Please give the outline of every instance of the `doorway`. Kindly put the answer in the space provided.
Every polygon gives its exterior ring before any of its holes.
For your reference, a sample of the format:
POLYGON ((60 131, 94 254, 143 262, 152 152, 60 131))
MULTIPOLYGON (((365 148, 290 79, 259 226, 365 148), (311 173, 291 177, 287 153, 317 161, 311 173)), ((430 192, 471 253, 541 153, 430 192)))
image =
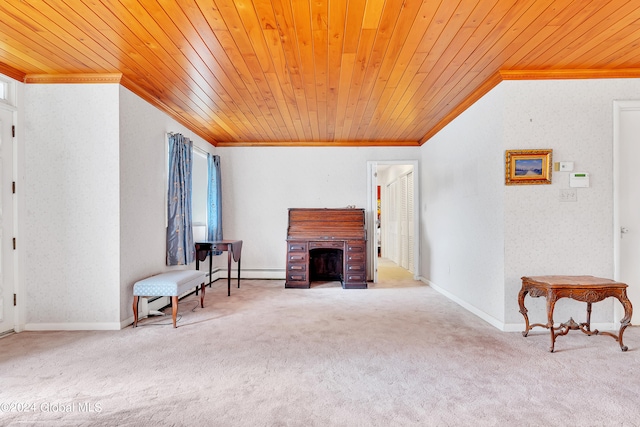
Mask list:
MULTIPOLYGON (((640 157, 640 101, 615 101, 614 106, 614 255, 614 279, 628 285, 627 294, 633 306, 640 307, 640 263, 636 260, 640 259, 640 217, 636 214, 640 208, 640 189, 637 185, 637 178, 636 174, 637 162, 640 157)), ((622 317, 622 307, 616 306, 616 322, 622 317)), ((637 311, 630 320, 633 325, 640 316, 637 311)))
POLYGON ((411 272, 415 280, 419 277, 419 242, 418 199, 419 190, 418 181, 418 161, 413 159, 408 161, 372 161, 367 163, 368 171, 368 223, 367 227, 368 243, 368 279, 377 284, 378 278, 378 262, 379 258, 389 259, 406 270, 411 272), (380 188, 380 214, 378 218, 378 188, 380 188))

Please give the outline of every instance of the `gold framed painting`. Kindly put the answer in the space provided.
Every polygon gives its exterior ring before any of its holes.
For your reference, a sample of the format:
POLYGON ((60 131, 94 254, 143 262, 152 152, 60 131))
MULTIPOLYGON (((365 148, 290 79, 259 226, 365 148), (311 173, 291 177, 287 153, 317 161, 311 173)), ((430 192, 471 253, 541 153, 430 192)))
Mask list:
POLYGON ((552 149, 538 149, 536 150, 507 150, 505 157, 505 185, 511 185, 550 184, 551 184, 552 166, 552 149))

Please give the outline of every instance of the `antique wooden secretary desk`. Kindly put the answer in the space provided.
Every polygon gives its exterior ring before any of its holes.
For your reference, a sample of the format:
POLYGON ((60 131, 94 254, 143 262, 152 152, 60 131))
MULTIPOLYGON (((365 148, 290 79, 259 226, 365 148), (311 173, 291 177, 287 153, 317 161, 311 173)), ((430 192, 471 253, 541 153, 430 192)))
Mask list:
POLYGON ((335 209, 290 208, 288 214, 286 279, 285 288, 309 288, 312 281, 321 280, 339 280, 344 289, 361 289, 367 287, 366 274, 366 234, 364 210, 355 208, 335 209))

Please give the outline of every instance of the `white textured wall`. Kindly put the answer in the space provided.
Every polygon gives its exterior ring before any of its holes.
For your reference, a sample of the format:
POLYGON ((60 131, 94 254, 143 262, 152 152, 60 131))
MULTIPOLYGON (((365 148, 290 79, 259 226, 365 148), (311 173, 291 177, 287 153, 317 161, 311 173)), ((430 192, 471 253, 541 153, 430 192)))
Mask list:
POLYGON ((97 329, 114 327, 119 320, 119 212, 118 84, 71 85, 24 85, 24 109, 25 179, 23 192, 25 209, 24 228, 19 244, 23 245, 25 258, 24 285, 27 298, 26 327, 35 324, 42 329, 70 328, 91 326, 97 329))
MULTIPOLYGON (((612 169, 613 101, 620 99, 640 99, 639 79, 606 79, 600 80, 528 81, 504 81, 446 127, 422 147, 422 274, 450 296, 506 329, 517 329, 524 323, 517 302, 522 276, 555 274, 574 275, 585 274, 613 278, 613 214, 612 169), (554 161, 575 161, 575 170, 591 173, 591 188, 578 189, 578 202, 560 202, 560 189, 569 187, 567 172, 553 172, 552 185, 504 186, 504 151, 510 149, 532 149, 552 148, 554 161)), ((585 314, 585 304, 562 298, 556 305, 555 320, 562 323, 572 317, 581 322, 585 314)), ((615 300, 610 299, 594 305, 592 322, 612 323, 615 300)), ((526 304, 532 322, 546 322, 545 299, 527 297, 526 304)))
MULTIPOLYGON (((610 277, 613 273, 612 202, 612 103, 614 99, 640 99, 638 79, 565 81, 503 82, 422 147, 304 148, 269 147, 219 148, 223 175, 223 215, 225 238, 244 239, 243 271, 283 271, 288 207, 366 207, 367 160, 421 160, 421 270, 424 277, 469 308, 505 325, 522 323, 516 300, 521 275, 558 274, 590 274, 610 277), (579 190, 576 204, 559 203, 559 189, 569 186, 567 174, 555 172, 552 186, 504 187, 504 149, 554 148, 554 160, 575 161, 576 169, 592 173, 592 188, 579 190)), ((19 244, 25 244, 24 286, 27 296, 26 323, 44 328, 78 324, 108 327, 129 317, 132 282, 167 268, 164 264, 164 131, 184 132, 204 148, 212 148, 168 117, 118 85, 24 85, 25 166, 24 171, 24 231, 19 244)), ((610 320, 613 304, 604 302, 594 307, 594 322, 610 320)), ((544 313, 543 300, 527 303, 533 317, 544 313)), ((558 304, 558 318, 574 311, 569 300, 558 304)))
POLYGON ((120 320, 124 320, 132 316, 132 294, 133 284, 138 280, 172 269, 181 269, 186 267, 166 267, 165 193, 166 189, 166 132, 181 133, 193 140, 197 147, 213 153, 213 146, 188 130, 167 115, 124 88, 120 86, 120 265, 120 320))
POLYGON ((504 90, 498 86, 422 146, 421 181, 421 274, 441 291, 473 311, 482 313, 484 318, 497 325, 504 319, 504 266, 503 225, 504 184, 502 135, 504 126, 502 117, 504 90))
POLYGON ((327 207, 336 208, 352 205, 367 209, 367 161, 382 160, 417 160, 420 152, 420 147, 336 147, 332 148, 300 147, 248 147, 243 148, 219 148, 215 150, 221 157, 223 192, 223 225, 225 238, 242 239, 244 243, 243 250, 242 267, 249 275, 251 270, 274 270, 283 278, 286 259, 287 208, 327 207))
MULTIPOLYGON (((575 171, 589 172, 591 176, 591 188, 578 189, 577 202, 559 202, 560 189, 569 187, 568 172, 553 172, 553 185, 517 187, 513 186, 505 187, 505 314, 507 323, 523 322, 515 302, 523 275, 568 274, 585 274, 613 278, 613 101, 619 99, 640 99, 640 79, 604 79, 596 80, 534 81, 504 82, 500 85, 505 93, 504 115, 505 119, 504 149, 553 148, 554 161, 575 161, 575 171)), ((555 321, 564 322, 572 316, 577 320, 584 319, 585 304, 563 298, 556 306, 555 321)), ((596 322, 612 322, 614 300, 610 299, 594 305, 592 320, 596 322)), ((527 307, 530 311, 530 318, 545 319, 544 299, 528 299, 527 307)))

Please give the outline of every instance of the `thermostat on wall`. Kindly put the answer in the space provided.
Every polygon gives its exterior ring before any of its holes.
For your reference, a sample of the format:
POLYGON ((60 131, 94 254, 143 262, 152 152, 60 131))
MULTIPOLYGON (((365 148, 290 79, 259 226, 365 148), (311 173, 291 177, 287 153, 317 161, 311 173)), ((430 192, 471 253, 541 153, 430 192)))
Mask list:
POLYGON ((582 188, 591 186, 590 185, 589 177, 589 173, 583 172, 579 172, 575 173, 570 173, 570 181, 569 183, 570 187, 582 187, 582 188))

